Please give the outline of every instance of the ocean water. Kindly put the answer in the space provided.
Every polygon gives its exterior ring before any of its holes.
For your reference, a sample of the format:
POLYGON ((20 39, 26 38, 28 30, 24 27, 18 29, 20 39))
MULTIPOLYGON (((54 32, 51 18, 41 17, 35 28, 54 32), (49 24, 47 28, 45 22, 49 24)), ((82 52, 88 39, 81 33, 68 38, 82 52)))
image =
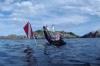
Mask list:
POLYGON ((0 66, 100 66, 100 38, 94 38, 96 39, 90 38, 86 38, 88 39, 65 39, 66 43, 67 44, 58 48, 54 46, 47 46, 45 49, 45 46, 46 40, 42 39, 37 40, 37 42, 33 40, 2 40, 1 38, 0 43, 0 66), (28 54, 23 51, 27 48, 28 45, 33 51, 31 55, 32 55, 31 58, 27 56, 28 54), (45 52, 46 54, 43 53, 45 52), (30 61, 27 61, 28 60, 30 61))

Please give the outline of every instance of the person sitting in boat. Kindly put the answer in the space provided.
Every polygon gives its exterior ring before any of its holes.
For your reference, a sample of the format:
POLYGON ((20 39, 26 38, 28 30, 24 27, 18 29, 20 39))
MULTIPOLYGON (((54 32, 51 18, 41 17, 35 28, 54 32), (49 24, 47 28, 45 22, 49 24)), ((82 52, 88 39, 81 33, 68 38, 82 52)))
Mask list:
POLYGON ((55 40, 60 40, 61 39, 61 35, 62 34, 58 33, 57 32, 55 40))
POLYGON ((53 39, 49 32, 46 26, 43 26, 43 29, 46 40, 51 44, 52 44, 56 46, 60 46, 65 44, 65 43, 62 38, 61 35, 62 34, 57 33, 53 39))

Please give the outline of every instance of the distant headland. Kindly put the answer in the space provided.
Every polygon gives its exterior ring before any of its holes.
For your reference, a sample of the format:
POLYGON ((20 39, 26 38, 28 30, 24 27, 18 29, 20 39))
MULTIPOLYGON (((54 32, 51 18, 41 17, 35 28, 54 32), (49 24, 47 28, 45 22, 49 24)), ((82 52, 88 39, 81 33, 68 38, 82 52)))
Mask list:
MULTIPOLYGON (((64 37, 62 38, 100 38, 100 31, 98 31, 90 32, 82 36, 76 35, 75 33, 71 32, 59 31, 55 31, 55 34, 57 32, 62 33, 60 34, 64 37)), ((0 39, 26 39, 28 38, 24 35, 20 35, 13 34, 6 36, 0 36, 0 39)), ((42 30, 36 30, 34 33, 35 37, 38 39, 44 39, 45 38, 42 30)), ((52 32, 51 31, 51 33, 52 33, 52 32)))

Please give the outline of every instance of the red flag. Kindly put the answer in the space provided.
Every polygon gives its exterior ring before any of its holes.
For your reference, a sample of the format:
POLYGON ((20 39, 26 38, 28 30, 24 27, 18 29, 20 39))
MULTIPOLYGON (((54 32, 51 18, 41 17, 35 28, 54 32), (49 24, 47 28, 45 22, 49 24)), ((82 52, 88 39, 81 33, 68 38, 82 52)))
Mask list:
POLYGON ((33 39, 33 33, 32 28, 30 23, 29 22, 24 26, 24 30, 27 36, 27 38, 31 39, 32 37, 33 39))

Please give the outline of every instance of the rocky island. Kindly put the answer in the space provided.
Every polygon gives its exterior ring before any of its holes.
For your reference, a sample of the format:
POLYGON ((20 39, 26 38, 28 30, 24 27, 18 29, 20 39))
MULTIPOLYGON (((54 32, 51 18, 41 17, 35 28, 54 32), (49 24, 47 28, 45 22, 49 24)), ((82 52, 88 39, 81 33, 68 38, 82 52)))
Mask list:
POLYGON ((100 31, 93 31, 95 32, 90 32, 82 36, 81 38, 100 38, 100 31))

